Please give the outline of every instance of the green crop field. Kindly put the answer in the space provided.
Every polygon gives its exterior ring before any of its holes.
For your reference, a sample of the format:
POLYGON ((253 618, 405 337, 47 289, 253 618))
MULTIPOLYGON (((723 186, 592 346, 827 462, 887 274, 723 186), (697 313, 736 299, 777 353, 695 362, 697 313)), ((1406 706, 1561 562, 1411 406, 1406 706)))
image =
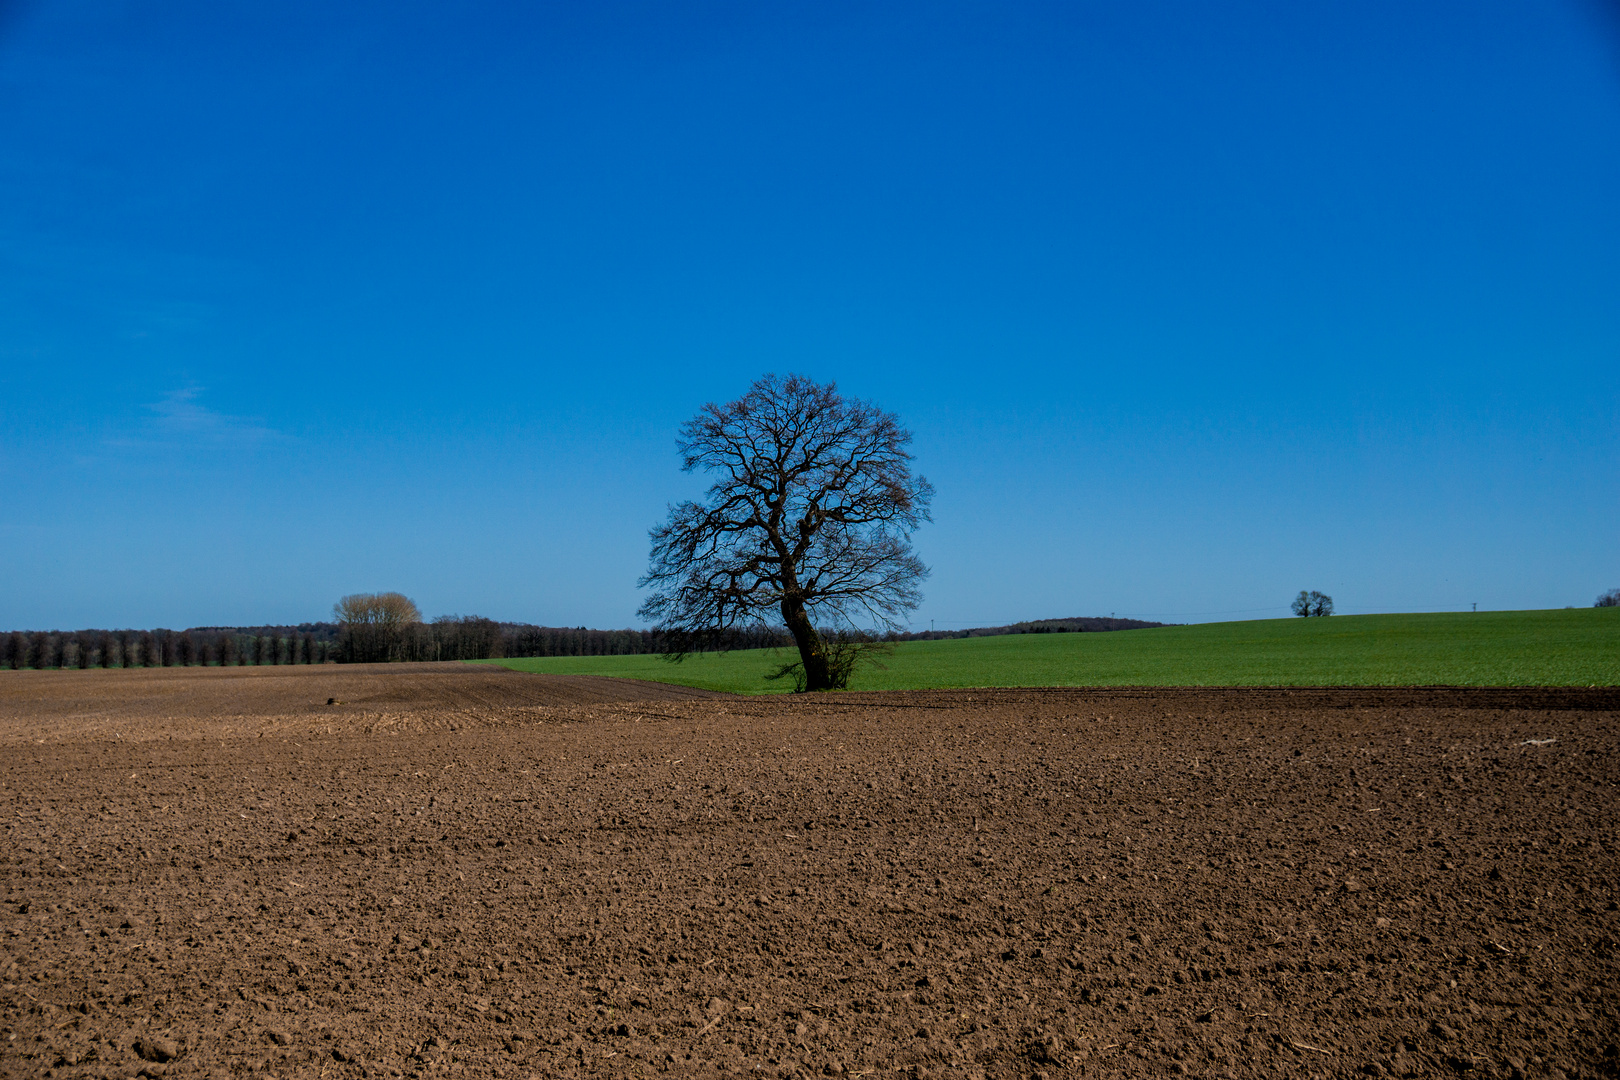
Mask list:
MULTIPOLYGON (((1038 634, 900 643, 884 661, 886 671, 868 667, 856 673, 851 690, 1034 686, 1521 685, 1620 685, 1620 607, 1536 611, 1373 615, 1219 623, 1100 633, 1038 634)), ((629 677, 739 693, 787 692, 791 683, 767 681, 764 676, 791 658, 786 652, 756 650, 694 657, 675 665, 654 656, 536 658, 486 661, 525 671, 629 677)))

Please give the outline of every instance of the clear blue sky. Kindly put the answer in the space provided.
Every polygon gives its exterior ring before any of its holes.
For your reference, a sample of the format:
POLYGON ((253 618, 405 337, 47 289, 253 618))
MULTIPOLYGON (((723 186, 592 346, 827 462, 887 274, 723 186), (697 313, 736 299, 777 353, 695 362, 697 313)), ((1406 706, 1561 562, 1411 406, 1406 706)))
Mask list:
POLYGON ((1182 621, 1280 616, 1301 587, 1332 593, 1341 612, 1582 606, 1620 581, 1620 18, 1599 0, 1300 3, 779 2, 493 4, 0 1, 0 628, 246 624, 321 619, 345 592, 399 589, 425 610, 566 625, 632 626, 650 526, 703 482, 678 470, 675 429, 707 400, 731 400, 766 370, 809 374, 900 413, 938 498, 916 546, 934 571, 914 627, 1118 612, 1182 621))

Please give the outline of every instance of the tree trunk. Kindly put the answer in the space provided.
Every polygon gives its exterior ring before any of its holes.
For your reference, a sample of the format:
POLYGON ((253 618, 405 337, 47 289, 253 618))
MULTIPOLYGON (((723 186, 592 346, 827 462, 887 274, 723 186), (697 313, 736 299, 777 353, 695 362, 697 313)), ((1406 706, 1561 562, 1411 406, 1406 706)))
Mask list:
POLYGON ((820 691, 832 689, 832 682, 827 658, 821 638, 811 623, 801 600, 792 596, 785 596, 780 603, 784 620, 798 647, 805 676, 805 690, 810 691, 820 691))

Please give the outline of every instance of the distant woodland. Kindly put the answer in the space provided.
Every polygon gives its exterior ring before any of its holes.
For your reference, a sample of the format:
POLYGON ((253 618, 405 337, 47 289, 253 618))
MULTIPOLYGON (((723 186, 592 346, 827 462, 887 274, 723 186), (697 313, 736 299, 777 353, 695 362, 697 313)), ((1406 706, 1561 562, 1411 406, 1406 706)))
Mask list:
MULTIPOLYGON (((521 623, 504 623, 477 616, 447 616, 394 628, 353 628, 333 621, 274 626, 133 630, 24 631, 0 632, 0 669, 69 669, 198 666, 248 666, 360 662, 437 661, 530 657, 656 654, 671 651, 672 643, 655 631, 547 627, 521 623)), ((891 641, 934 640, 1014 634, 1097 632, 1153 627, 1165 624, 1128 619, 1074 618, 1021 622, 1004 626, 891 635, 891 641)), ((793 644, 785 630, 765 628, 733 633, 723 644, 732 649, 783 647, 793 644)))
MULTIPOLYGON (((139 630, 17 631, 0 634, 0 669, 48 669, 199 666, 244 666, 362 662, 465 660, 517 657, 622 655, 666 652, 663 636, 643 629, 604 630, 505 623, 473 616, 441 618, 396 628, 348 627, 336 622, 305 623, 294 626, 218 627, 139 630)), ((770 631, 734 634, 729 644, 733 649, 768 647, 782 644, 782 636, 770 631)))
POLYGON ((893 639, 899 641, 922 640, 939 640, 1025 634, 1104 632, 1159 627, 1173 624, 1129 619, 1090 617, 1068 618, 1028 621, 1000 626, 955 630, 928 631, 895 635, 893 639))

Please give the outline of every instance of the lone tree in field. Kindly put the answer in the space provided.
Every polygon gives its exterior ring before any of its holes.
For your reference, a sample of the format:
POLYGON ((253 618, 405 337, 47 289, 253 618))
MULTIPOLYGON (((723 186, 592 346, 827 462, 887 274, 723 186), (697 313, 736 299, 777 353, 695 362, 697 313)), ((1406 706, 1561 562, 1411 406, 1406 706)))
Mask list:
POLYGON ((1331 597, 1314 590, 1308 591, 1302 589, 1291 605, 1291 609, 1296 616, 1304 617, 1317 616, 1317 617, 1333 615, 1333 601, 1331 597))
POLYGON ((708 404, 681 429, 677 445, 686 471, 700 470, 717 475, 704 500, 671 506, 667 522, 652 529, 650 569, 640 583, 655 590, 639 611, 665 635, 672 657, 701 648, 723 647, 730 632, 784 624, 798 646, 800 679, 803 689, 818 691, 844 686, 859 654, 850 641, 901 626, 898 619, 920 603, 919 583, 929 572, 910 548, 910 533, 928 518, 933 486, 910 471, 909 434, 894 415, 801 376, 760 378, 742 398, 725 405, 708 404))

